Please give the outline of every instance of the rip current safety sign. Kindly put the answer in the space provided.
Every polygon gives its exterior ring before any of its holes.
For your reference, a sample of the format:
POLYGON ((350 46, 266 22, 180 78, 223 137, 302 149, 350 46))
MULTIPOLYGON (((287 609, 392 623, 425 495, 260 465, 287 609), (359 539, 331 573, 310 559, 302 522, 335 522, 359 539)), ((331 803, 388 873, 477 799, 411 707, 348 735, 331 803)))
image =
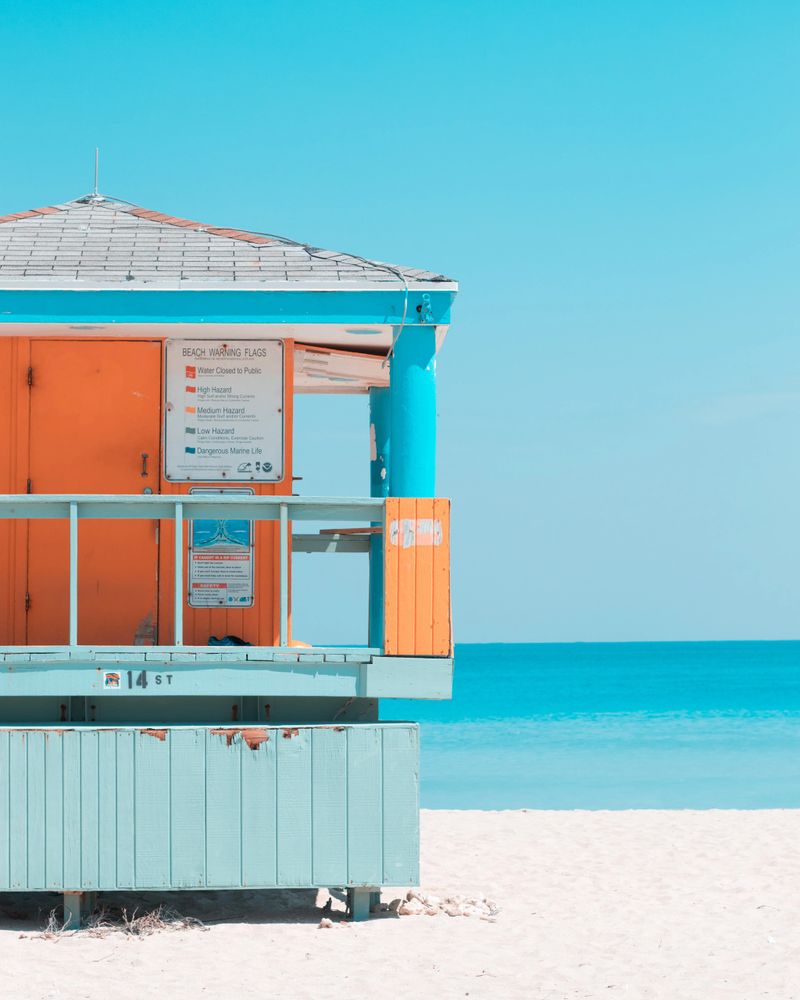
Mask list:
MULTIPOLYGON (((252 521, 237 519, 204 520, 191 520, 188 557, 188 603, 190 607, 201 608, 219 607, 232 608, 252 607, 254 602, 254 534, 252 521)), ((214 489, 192 488, 191 494, 253 495, 253 489, 214 489)))

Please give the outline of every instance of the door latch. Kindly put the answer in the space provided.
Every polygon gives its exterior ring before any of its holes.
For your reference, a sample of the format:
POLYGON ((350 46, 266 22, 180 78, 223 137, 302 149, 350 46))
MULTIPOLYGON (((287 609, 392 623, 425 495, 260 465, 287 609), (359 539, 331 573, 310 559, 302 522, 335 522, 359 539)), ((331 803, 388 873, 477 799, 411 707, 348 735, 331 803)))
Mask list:
POLYGON ((149 474, 148 469, 148 461, 149 457, 148 453, 141 453, 142 462, 141 477, 148 477, 149 474))

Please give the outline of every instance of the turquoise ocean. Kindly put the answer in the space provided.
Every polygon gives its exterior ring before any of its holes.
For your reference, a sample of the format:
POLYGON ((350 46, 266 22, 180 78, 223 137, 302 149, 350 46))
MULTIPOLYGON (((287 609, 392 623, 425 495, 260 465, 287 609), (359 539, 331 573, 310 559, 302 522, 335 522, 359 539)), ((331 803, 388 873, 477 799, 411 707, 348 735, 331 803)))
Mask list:
POLYGON ((800 642, 713 642, 705 643, 505 644, 457 645, 452 702, 383 701, 382 718, 418 720, 422 725, 421 800, 422 807, 499 809, 748 808, 800 807, 800 642))

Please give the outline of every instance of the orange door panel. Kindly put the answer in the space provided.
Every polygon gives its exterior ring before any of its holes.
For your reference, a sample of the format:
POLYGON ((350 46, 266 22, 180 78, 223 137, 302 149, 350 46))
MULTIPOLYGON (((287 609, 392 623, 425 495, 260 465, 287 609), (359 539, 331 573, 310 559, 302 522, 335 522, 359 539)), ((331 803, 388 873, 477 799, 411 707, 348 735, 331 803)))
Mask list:
MULTIPOLYGON (((147 487, 158 493, 160 452, 161 345, 155 342, 34 340, 31 344, 32 386, 30 392, 30 476, 32 493, 74 494, 126 494, 141 493, 147 487)), ((153 644, 157 631, 158 583, 158 527, 154 521, 83 521, 79 525, 79 642, 86 644, 153 644)), ((68 638, 68 524, 54 521, 30 521, 29 530, 27 643, 34 644, 64 644, 68 638)))

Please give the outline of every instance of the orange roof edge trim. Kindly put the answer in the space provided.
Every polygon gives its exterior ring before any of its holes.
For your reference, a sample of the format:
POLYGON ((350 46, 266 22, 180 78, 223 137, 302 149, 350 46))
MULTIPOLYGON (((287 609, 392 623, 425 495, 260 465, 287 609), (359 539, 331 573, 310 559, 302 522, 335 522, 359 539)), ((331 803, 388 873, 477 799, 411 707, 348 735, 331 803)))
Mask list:
POLYGON ((3 223, 28 218, 32 218, 38 215, 45 215, 57 213, 61 209, 51 206, 47 206, 41 208, 28 210, 23 212, 12 213, 4 216, 0 216, 0 223, 3 223))

